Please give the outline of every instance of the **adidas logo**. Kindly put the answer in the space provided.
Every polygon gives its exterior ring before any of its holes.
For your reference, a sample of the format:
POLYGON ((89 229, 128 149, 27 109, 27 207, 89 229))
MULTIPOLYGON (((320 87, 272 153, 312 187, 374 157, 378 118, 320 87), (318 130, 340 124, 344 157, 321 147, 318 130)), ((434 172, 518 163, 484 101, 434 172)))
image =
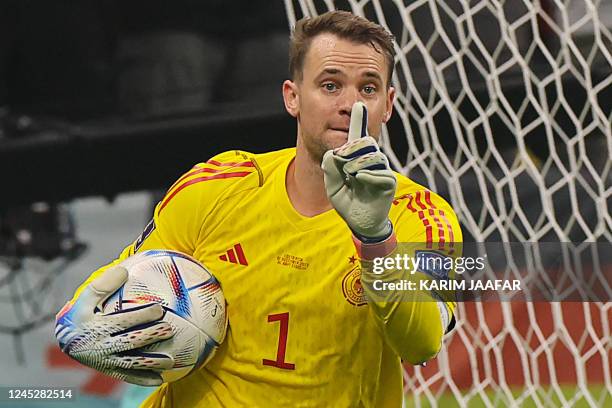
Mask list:
POLYGON ((234 247, 227 250, 226 254, 219 256, 219 259, 223 261, 242 265, 247 266, 248 264, 240 243, 234 245, 234 247))

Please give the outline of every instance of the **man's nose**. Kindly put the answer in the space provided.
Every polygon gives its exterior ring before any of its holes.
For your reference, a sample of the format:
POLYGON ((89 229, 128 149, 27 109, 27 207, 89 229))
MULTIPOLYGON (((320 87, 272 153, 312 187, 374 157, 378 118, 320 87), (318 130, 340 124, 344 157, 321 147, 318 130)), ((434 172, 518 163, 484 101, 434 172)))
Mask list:
POLYGON ((339 107, 341 114, 346 114, 350 116, 352 108, 354 103, 360 101, 365 103, 362 98, 358 90, 346 89, 343 93, 340 98, 341 98, 339 102, 339 107))

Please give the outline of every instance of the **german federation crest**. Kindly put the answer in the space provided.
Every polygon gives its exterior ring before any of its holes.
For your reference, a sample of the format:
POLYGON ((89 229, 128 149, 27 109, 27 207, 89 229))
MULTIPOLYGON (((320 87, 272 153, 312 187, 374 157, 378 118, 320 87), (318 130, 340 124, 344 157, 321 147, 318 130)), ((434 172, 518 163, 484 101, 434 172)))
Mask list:
POLYGON ((342 281, 342 288, 343 294, 346 300, 351 304, 355 306, 362 306, 367 303, 365 293, 361 281, 361 268, 358 266, 356 266, 348 272, 344 277, 342 281))

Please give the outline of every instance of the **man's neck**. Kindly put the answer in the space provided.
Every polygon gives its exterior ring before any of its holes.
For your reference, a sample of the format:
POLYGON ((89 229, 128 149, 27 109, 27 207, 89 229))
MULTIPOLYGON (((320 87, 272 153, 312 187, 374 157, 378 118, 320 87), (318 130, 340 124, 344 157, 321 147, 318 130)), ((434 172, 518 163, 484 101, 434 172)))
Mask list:
POLYGON ((296 211, 302 215, 308 217, 312 217, 329 210, 332 208, 331 204, 328 199, 325 189, 323 174, 320 164, 313 159, 304 147, 298 143, 296 150, 296 157, 289 166, 287 170, 286 181, 286 188, 289 199, 296 211))

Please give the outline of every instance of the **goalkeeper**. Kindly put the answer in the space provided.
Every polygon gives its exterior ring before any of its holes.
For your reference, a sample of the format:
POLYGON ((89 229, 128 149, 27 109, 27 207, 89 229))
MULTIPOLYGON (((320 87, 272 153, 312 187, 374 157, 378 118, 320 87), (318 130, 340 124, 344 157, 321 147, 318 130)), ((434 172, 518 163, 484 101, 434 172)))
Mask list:
MULTIPOLYGON (((74 358, 109 375, 137 384, 160 386, 143 405, 150 407, 286 406, 395 407, 402 406, 402 361, 421 365, 439 353, 444 333, 452 328, 454 303, 442 294, 419 292, 378 294, 367 284, 377 277, 369 270, 370 260, 398 252, 397 242, 412 242, 411 251, 447 257, 462 237, 453 209, 436 194, 393 171, 377 144, 383 124, 390 119, 395 92, 391 84, 394 60, 392 36, 380 26, 346 12, 336 11, 298 21, 290 41, 290 78, 281 87, 287 112, 297 119, 297 147, 258 155, 239 151, 225 152, 193 167, 173 185, 154 210, 153 220, 134 243, 125 248, 117 260, 93 273, 58 315, 56 333, 63 350, 74 358), (159 320, 163 312, 158 305, 144 305, 138 310, 103 316, 96 306, 123 284, 128 276, 118 263, 137 252, 161 248, 182 251, 202 261, 220 281, 227 301, 229 328, 225 341, 208 365, 175 382, 162 384, 158 372, 173 365, 173 356, 159 353, 137 366, 134 357, 144 345, 172 337, 171 329, 159 320)), ((414 279, 433 279, 431 271, 419 270, 414 279)), ((391 276, 404 271, 387 271, 391 276)))

